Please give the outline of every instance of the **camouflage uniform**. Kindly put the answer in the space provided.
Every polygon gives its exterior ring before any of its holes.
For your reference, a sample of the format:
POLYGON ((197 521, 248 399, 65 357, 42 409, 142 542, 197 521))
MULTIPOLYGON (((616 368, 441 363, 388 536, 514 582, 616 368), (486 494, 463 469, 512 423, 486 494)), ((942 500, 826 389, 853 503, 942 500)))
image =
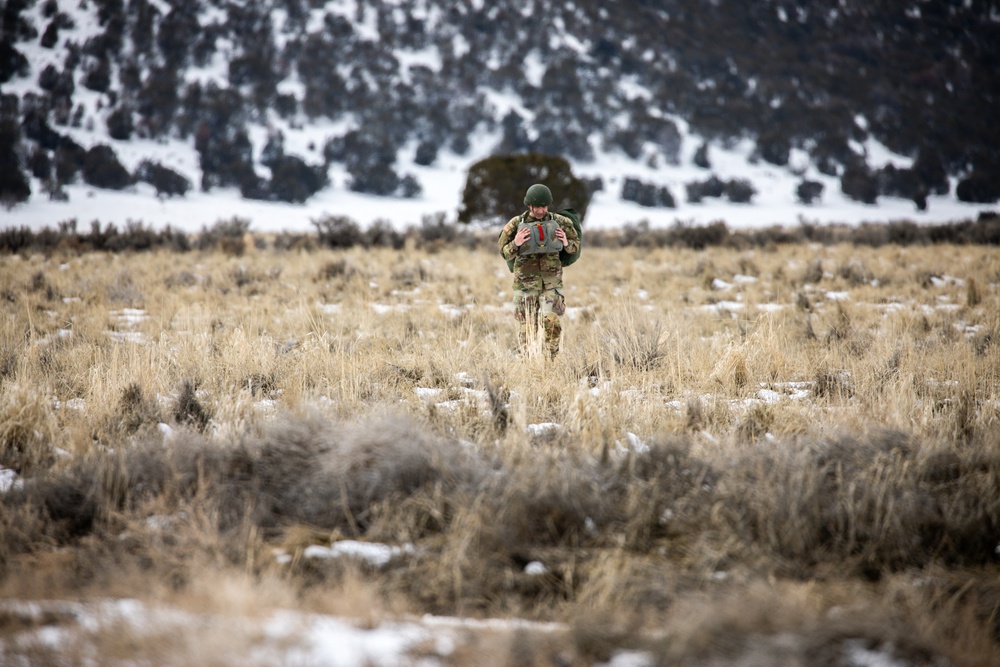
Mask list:
POLYGON ((545 344, 550 356, 555 357, 559 350, 562 329, 559 317, 565 313, 562 275, 563 269, 558 252, 521 255, 521 250, 526 246, 516 247, 513 241, 520 223, 553 220, 562 228, 566 236, 565 250, 571 254, 579 250, 579 237, 570 218, 549 211, 542 219, 536 219, 528 212, 513 218, 504 226, 498 242, 500 253, 505 260, 514 260, 513 300, 516 320, 520 323, 518 339, 522 350, 526 348, 529 339, 538 329, 540 319, 544 332, 545 344))

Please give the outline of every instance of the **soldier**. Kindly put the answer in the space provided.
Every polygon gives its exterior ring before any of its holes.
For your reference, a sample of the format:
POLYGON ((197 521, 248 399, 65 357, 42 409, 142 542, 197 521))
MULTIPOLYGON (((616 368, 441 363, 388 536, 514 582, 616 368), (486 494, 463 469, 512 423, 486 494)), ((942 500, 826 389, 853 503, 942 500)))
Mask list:
POLYGON ((559 317, 565 313, 560 250, 575 254, 579 249, 580 240, 572 221, 565 216, 547 211, 553 200, 550 189, 541 183, 528 187, 524 200, 527 211, 511 219, 504 227, 499 238, 500 253, 506 261, 513 260, 513 298, 516 319, 519 323, 518 341, 521 350, 525 350, 529 340, 538 330, 540 319, 544 335, 546 351, 551 359, 558 354, 562 329, 559 317))

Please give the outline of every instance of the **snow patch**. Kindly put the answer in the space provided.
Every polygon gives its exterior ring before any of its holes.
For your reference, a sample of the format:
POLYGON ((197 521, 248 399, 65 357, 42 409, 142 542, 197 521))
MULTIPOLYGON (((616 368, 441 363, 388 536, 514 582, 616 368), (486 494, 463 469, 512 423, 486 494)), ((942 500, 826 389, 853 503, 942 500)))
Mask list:
POLYGON ((541 423, 527 424, 526 429, 527 432, 534 437, 542 437, 554 435, 562 429, 562 427, 559 423, 545 422, 541 423))
POLYGON ((525 574, 536 576, 547 574, 549 569, 540 561, 531 561, 525 566, 524 570, 525 574))
POLYGON ((311 545, 304 550, 303 556, 307 558, 333 559, 345 557, 357 560, 378 568, 388 565, 391 560, 399 556, 414 554, 415 550, 412 544, 407 544, 400 547, 377 543, 372 543, 349 540, 343 540, 334 543, 329 547, 311 545))
POLYGON ((23 482, 17 473, 13 470, 2 467, 0 467, 0 493, 6 493, 14 489, 18 489, 23 486, 23 482))

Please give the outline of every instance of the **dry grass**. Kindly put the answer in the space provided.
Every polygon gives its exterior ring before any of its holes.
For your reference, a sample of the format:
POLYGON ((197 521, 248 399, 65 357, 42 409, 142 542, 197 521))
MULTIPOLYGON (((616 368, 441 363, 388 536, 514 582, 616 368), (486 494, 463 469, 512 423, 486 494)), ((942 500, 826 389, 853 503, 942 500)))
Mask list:
MULTIPOLYGON (((1000 513, 1000 259, 992 248, 786 245, 755 249, 594 248, 566 274, 569 312, 561 357, 516 356, 509 273, 484 240, 483 250, 439 244, 429 249, 283 250, 268 242, 246 244, 243 253, 212 251, 7 256, 0 269, 0 465, 19 474, 19 484, 0 495, 0 593, 7 598, 139 597, 213 616, 291 607, 351 615, 373 625, 404 612, 516 617, 567 622, 563 634, 471 637, 449 656, 449 664, 484 664, 484 655, 505 656, 510 664, 593 664, 624 648, 643 648, 661 664, 731 664, 847 664, 845 654, 881 648, 905 664, 988 665, 1000 660, 997 570, 1000 513), (379 565, 306 557, 307 548, 349 538, 412 548, 379 565), (544 574, 525 571, 531 562, 545 563, 544 574)), ((209 662, 226 653, 206 636, 182 641, 164 636, 100 646, 105 655, 142 660, 165 651, 177 665, 203 650, 209 662)), ((15 636, 17 624, 4 621, 0 636, 15 636)))

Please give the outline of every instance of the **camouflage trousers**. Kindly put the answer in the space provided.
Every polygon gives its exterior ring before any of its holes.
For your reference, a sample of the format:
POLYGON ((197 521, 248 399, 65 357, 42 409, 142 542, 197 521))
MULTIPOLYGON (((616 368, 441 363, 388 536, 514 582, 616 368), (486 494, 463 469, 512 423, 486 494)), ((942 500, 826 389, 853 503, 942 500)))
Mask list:
POLYGON ((515 308, 515 317, 519 323, 518 338, 519 348, 523 351, 528 349, 529 342, 537 337, 540 324, 543 331, 545 350, 553 359, 559 351, 562 329, 560 318, 565 312, 565 300, 559 289, 550 289, 539 292, 526 290, 515 290, 513 300, 515 308))

